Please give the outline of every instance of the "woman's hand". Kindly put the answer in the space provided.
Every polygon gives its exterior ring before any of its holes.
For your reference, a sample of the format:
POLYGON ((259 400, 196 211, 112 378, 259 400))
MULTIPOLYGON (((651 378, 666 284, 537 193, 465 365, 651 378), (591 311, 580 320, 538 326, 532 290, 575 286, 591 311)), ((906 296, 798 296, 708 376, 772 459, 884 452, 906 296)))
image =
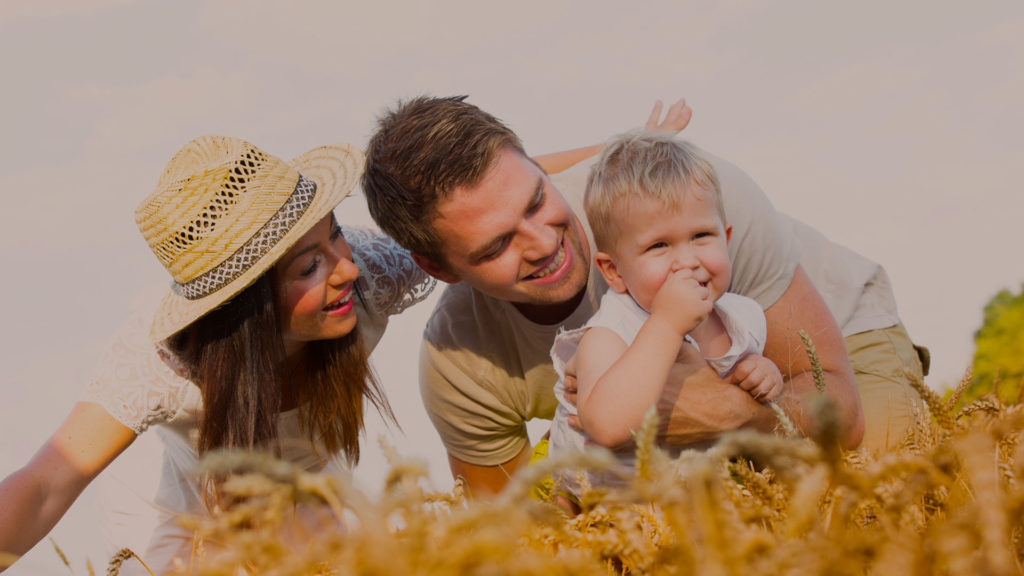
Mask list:
POLYGON ((693 111, 686 103, 685 99, 680 99, 669 108, 663 120, 661 119, 661 115, 663 104, 661 100, 656 101, 645 125, 645 129, 657 132, 662 132, 674 136, 686 128, 692 116, 693 111))

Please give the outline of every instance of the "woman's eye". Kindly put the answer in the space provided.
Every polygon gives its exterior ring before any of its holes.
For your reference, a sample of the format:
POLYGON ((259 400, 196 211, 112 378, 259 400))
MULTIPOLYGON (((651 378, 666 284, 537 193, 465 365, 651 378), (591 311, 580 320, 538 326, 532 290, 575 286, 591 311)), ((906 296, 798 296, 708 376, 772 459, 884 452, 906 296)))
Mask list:
POLYGON ((302 270, 300 274, 302 277, 306 277, 310 276, 315 273, 318 267, 320 258, 317 256, 312 259, 309 265, 308 265, 302 270))
POLYGON ((330 236, 331 241, 335 241, 339 238, 343 237, 343 233, 341 228, 338 226, 332 231, 331 238, 330 236))

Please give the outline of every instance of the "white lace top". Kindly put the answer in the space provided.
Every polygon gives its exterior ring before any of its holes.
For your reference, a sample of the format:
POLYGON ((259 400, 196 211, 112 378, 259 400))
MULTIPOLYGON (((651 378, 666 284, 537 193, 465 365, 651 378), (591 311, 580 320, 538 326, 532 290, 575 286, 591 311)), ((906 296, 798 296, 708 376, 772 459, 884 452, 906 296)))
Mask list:
MULTIPOLYGON (((178 512, 199 510, 200 496, 195 483, 189 480, 189 473, 196 461, 196 444, 202 401, 198 386, 174 372, 176 360, 170 352, 149 340, 149 325, 166 287, 145 292, 137 301, 128 318, 110 342, 83 394, 82 400, 98 404, 117 420, 139 434, 155 426, 165 448, 160 485, 154 501, 163 516, 145 558, 163 566, 176 551, 189 548, 181 544, 190 537, 175 526, 171 518, 178 512)), ((408 252, 384 234, 364 228, 343 227, 343 235, 353 251, 353 259, 360 271, 358 282, 364 299, 356 298, 357 325, 370 349, 376 346, 382 336, 389 317, 424 299, 436 283, 414 263, 408 252)), ((321 469, 326 463, 326 451, 315 445, 300 432, 297 409, 279 414, 278 429, 282 457, 308 470, 321 469)))

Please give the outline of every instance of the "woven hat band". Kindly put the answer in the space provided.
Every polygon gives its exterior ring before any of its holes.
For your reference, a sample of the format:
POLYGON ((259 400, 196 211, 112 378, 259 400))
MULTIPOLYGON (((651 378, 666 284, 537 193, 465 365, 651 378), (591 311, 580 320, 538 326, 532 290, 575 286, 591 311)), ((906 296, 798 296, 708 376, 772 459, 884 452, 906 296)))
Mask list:
POLYGON ((184 283, 173 282, 172 286, 175 292, 189 300, 196 300, 207 296, 222 288, 241 275, 271 250, 285 235, 303 215, 316 195, 317 185, 313 180, 300 174, 293 192, 275 214, 247 241, 230 256, 221 263, 200 275, 184 283))

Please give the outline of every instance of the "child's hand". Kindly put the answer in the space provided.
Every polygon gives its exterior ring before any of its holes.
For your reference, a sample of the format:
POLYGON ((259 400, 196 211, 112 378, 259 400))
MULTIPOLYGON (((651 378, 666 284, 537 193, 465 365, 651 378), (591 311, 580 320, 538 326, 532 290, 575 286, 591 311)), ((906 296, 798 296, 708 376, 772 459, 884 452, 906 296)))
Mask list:
POLYGON ((731 382, 749 393, 757 400, 761 402, 767 402, 775 399, 782 393, 784 386, 784 381, 778 368, 773 362, 762 356, 752 354, 743 358, 737 363, 729 377, 731 382))
POLYGON ((662 109, 662 100, 657 100, 653 108, 645 125, 645 129, 653 131, 666 133, 674 136, 683 130, 688 124, 692 116, 692 109, 688 107, 684 99, 680 99, 670 107, 664 119, 659 122, 662 109))
POLYGON ((652 316, 656 316, 669 323, 678 334, 681 339, 703 321, 711 313, 714 303, 710 298, 710 293, 707 287, 702 285, 694 278, 691 270, 685 269, 670 273, 654 297, 650 311, 652 316))

